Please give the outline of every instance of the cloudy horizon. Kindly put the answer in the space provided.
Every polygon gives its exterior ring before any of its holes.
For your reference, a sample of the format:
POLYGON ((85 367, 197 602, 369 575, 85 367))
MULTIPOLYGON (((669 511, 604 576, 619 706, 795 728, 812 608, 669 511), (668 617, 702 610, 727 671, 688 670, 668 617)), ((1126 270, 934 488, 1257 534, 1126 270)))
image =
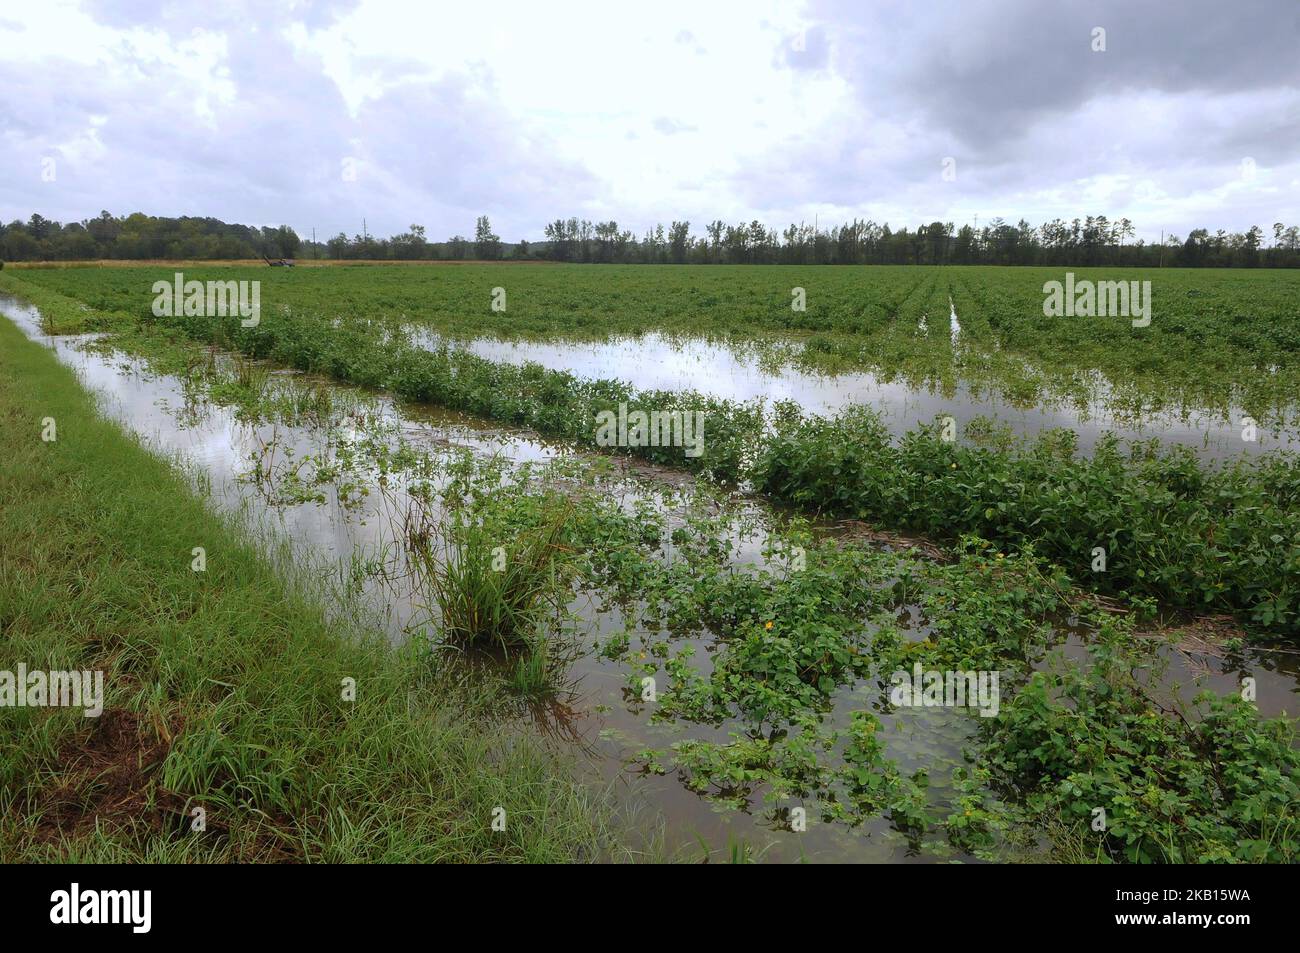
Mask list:
POLYGON ((395 234, 420 223, 432 241, 472 233, 476 215, 487 214, 505 241, 536 240, 555 218, 614 219, 639 235, 657 223, 688 219, 697 235, 711 219, 832 225, 858 217, 909 229, 936 220, 961 224, 1106 215, 1131 220, 1145 241, 1202 227, 1238 231, 1300 222, 1300 5, 1290 0, 1247 0, 1228 6, 1197 0, 1177 5, 1106 0, 1076 11, 1024 0, 861 5, 841 0, 697 4, 662 2, 641 8, 585 3, 435 8, 388 0, 185 5, 157 0, 59 0, 0 11, 1 82, 0 218, 83 220, 100 212, 204 216, 252 225, 291 225, 300 235, 395 234))

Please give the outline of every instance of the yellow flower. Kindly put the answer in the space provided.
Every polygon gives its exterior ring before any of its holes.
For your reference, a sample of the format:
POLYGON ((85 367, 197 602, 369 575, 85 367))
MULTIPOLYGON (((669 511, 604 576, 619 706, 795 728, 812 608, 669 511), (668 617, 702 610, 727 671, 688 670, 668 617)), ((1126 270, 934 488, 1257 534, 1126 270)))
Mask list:
POLYGON ((773 621, 769 621, 765 623, 765 629, 770 631, 773 627, 773 621))
POLYGON ((1004 554, 1000 553, 998 553, 996 558, 999 559, 1003 559, 1005 558, 1004 554))
POLYGON ((956 469, 958 464, 954 463, 950 465, 952 469, 956 469))

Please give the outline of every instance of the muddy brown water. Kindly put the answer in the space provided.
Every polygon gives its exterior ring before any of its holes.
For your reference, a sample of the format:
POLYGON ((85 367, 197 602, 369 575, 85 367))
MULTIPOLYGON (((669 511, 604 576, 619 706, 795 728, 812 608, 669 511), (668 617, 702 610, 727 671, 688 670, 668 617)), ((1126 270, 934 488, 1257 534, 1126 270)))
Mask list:
MULTIPOLYGON (((0 312, 52 349, 101 400, 102 411, 142 437, 154 451, 177 459, 202 478, 214 506, 244 516, 273 539, 288 540, 322 573, 347 579, 349 567, 401 550, 405 487, 399 481, 371 489, 369 496, 340 499, 336 486, 325 485, 323 501, 284 500, 273 481, 249 479, 258 464, 335 451, 337 427, 256 423, 239 420, 234 410, 194 400, 178 378, 150 373, 139 360, 84 349, 82 337, 49 337, 40 332, 37 311, 0 295, 0 312)), ((810 802, 807 832, 791 832, 781 811, 755 798, 749 811, 724 810, 688 790, 675 774, 645 775, 634 764, 634 754, 645 747, 663 748, 686 737, 722 741, 743 725, 652 724, 646 706, 628 690, 627 668, 595 653, 596 643, 625 627, 618 610, 598 611, 588 596, 578 596, 572 606, 581 619, 563 693, 552 704, 520 707, 513 717, 535 729, 552 744, 577 757, 581 773, 594 784, 611 786, 632 817, 662 820, 668 847, 698 854, 706 844, 721 859, 732 844, 745 844, 764 860, 918 862, 969 857, 918 852, 884 817, 856 826, 820 822, 810 802)), ((882 721, 888 754, 903 773, 928 768, 932 805, 947 806, 949 771, 974 744, 978 715, 945 707, 887 710, 876 682, 864 680, 841 688, 833 699, 827 723, 843 728, 853 710, 872 710, 882 721)), ((482 456, 500 455, 512 462, 537 461, 577 453, 570 448, 459 414, 397 405, 380 396, 355 421, 361 427, 387 428, 428 449, 462 447, 482 456)), ((1235 656, 1220 658, 1168 653, 1169 668, 1161 685, 1187 699, 1201 687, 1234 692, 1245 674, 1257 678, 1259 706, 1265 716, 1298 709, 1300 657, 1250 648, 1235 656)), ((362 577, 355 595, 369 618, 378 619, 395 641, 406 637, 428 614, 409 579, 362 577)), ((610 491, 671 508, 674 493, 689 492, 689 481, 658 481, 628 475, 610 491)), ((756 531, 731 540, 736 565, 760 562, 768 513, 755 504, 756 531)), ((690 641, 696 649, 696 663, 706 670, 720 643, 707 632, 679 635, 638 630, 636 634, 670 641, 674 651, 690 641)), ((1063 629, 1056 653, 1082 660, 1086 634, 1063 629)), ((318 386, 332 389, 346 405, 345 390, 320 380, 318 386)), ((663 378, 652 386, 676 386, 681 378, 663 378)), ((661 668, 656 677, 665 685, 669 678, 661 668)))

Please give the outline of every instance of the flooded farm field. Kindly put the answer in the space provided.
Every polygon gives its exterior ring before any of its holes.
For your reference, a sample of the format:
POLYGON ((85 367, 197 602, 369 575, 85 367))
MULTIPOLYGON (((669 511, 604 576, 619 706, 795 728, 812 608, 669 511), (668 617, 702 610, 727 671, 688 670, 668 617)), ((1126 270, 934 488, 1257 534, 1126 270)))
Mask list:
POLYGON ((14 920, 163 936, 202 924, 188 886, 267 864, 264 888, 223 892, 218 924, 243 942, 275 920, 296 935, 332 889, 360 932, 421 915, 429 891, 368 878, 362 865, 870 864, 885 868, 894 921, 927 919, 940 867, 967 867, 964 898, 994 912, 1014 901, 1013 928, 1247 927, 1286 893, 1265 867, 1300 863, 1300 186, 1297 0, 1099 11, 1024 1, 687 4, 437 7, 408 0, 187 4, 141 0, 49 0, 0 14, 7 73, 0 228, 0 864, 50 866, 13 895, 14 920), (1134 884, 1137 865, 1232 866, 1216 883, 1134 884), (1008 889, 995 868, 1042 864, 1053 872, 1008 889), (132 870, 126 890, 99 866, 132 870))
MULTIPOLYGON (((689 474, 471 415, 412 402, 209 348, 207 373, 168 374, 89 335, 47 336, 36 309, 6 296, 0 312, 54 351, 102 401, 102 409, 163 456, 176 457, 218 509, 242 516, 271 540, 290 543, 343 611, 382 627, 396 646, 418 638, 471 673, 481 667, 521 686, 500 714, 576 760, 580 776, 612 796, 627 816, 661 824, 667 851, 685 857, 923 862, 1039 857, 1048 840, 1006 837, 993 821, 1007 790, 977 775, 996 745, 975 707, 900 705, 891 700, 891 675, 911 662, 990 670, 1001 676, 1003 704, 1039 672, 1092 666, 1090 648, 1117 613, 1079 595, 1038 596, 1031 590, 1062 585, 1057 576, 1031 558, 985 550, 941 557, 907 537, 862 532, 859 521, 798 514, 753 494, 695 479, 689 474), (478 496, 488 500, 483 520, 534 517, 508 509, 516 503, 563 498, 593 535, 544 650, 532 647, 530 678, 516 653, 466 649, 438 638, 442 614, 428 582, 430 545, 478 496), (957 833, 974 814, 985 820, 978 837, 957 833), (799 639, 820 647, 808 658, 800 654, 799 639), (774 640, 788 624, 795 647, 774 640), (812 571, 798 576, 790 567, 805 558, 812 571), (229 400, 232 387, 256 399, 229 400), (980 643, 995 630, 997 648, 980 643)), ((790 399, 815 416, 873 401, 895 436, 948 413, 961 423, 990 415, 1024 434, 1059 425, 1076 429, 1080 451, 1091 449, 1108 420, 1013 407, 962 389, 927 394, 859 371, 824 377, 788 367, 761 368, 761 358, 719 344, 682 343, 653 333, 597 344, 477 341, 468 350, 497 362, 532 362, 585 377, 621 377, 637 390, 694 390, 732 401, 790 399)), ((1295 712, 1300 686, 1300 653, 1283 643, 1243 641, 1235 629, 1192 629, 1165 639, 1149 627, 1145 687, 1155 702, 1192 713, 1195 693, 1233 694, 1250 678, 1260 718, 1295 712)), ((1208 418, 1195 423, 1150 423, 1130 435, 1190 446, 1210 460, 1275 448, 1267 440, 1243 449, 1233 424, 1208 418)))

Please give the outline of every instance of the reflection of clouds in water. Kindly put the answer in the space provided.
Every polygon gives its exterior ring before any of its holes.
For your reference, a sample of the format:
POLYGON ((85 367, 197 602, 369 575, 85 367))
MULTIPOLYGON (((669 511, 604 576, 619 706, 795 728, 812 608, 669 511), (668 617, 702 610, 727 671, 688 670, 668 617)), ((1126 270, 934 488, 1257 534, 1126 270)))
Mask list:
MULTIPOLYGON (((351 423, 330 428, 239 421, 233 408, 188 399, 178 378, 150 373, 139 359, 81 349, 88 336, 45 337, 39 333, 39 313, 0 295, 0 306, 26 333, 48 344, 98 400, 103 413, 139 435, 152 450, 166 457, 177 458, 203 472, 209 480, 212 504, 229 512, 249 511, 259 529, 301 545, 313 565, 323 558, 327 567, 382 555, 401 560, 393 544, 401 539, 402 521, 412 501, 401 477, 395 474, 386 490, 378 491, 366 475, 359 477, 372 491, 345 505, 332 482, 313 488, 324 495, 324 501, 283 503, 284 478, 309 455, 332 457, 339 441, 362 440, 368 433, 351 423), (258 483, 248 481, 256 458, 273 476, 258 483)), ((486 455, 499 454, 513 461, 543 461, 560 456, 563 450, 492 427, 476 430, 474 417, 436 411, 404 413, 388 399, 376 398, 378 424, 370 434, 399 433, 415 445, 433 450, 450 445, 486 455)), ((384 618, 392 638, 402 639, 406 625, 423 613, 409 578, 365 579, 361 597, 384 618)))
MULTIPOLYGON (((544 342, 479 339, 455 345, 487 359, 515 363, 534 362, 551 369, 568 371, 579 377, 621 379, 637 390, 692 390, 732 401, 793 400, 809 413, 829 415, 855 403, 869 406, 882 416, 892 433, 899 435, 943 415, 952 415, 961 425, 981 416, 995 418, 1023 435, 1062 427, 1076 432, 1081 450, 1092 449, 1104 432, 1113 431, 1124 439, 1151 439, 1193 447, 1204 457, 1223 458, 1287 447, 1300 439, 1292 430, 1274 436, 1261 431, 1258 442, 1243 442, 1238 424, 1244 412, 1234 409, 1224 412, 1158 413, 1143 415, 1141 424, 1119 416, 1107 406, 1105 385, 1098 373, 1088 374, 1091 387, 1099 396, 1078 409, 1067 405, 1021 408, 998 396, 981 394, 962 382, 953 385, 948 396, 860 370, 831 376, 809 373, 787 366, 765 370, 756 354, 701 339, 691 344, 653 332, 637 337, 618 337, 602 342, 544 342)), ((413 342, 432 348, 440 341, 435 332, 411 328, 413 342)), ((950 312, 950 331, 956 347, 962 330, 954 306, 950 312)))
MULTIPOLYGON (((81 350, 74 339, 56 339, 52 345, 62 361, 74 369, 87 389, 99 396, 103 412, 141 436, 154 451, 189 462, 207 475, 212 488, 211 503, 228 512, 250 511, 255 526, 301 545, 313 565, 323 558, 326 567, 386 550, 392 544, 406 497, 400 490, 390 497, 374 492, 351 510, 340 502, 332 486, 323 487, 325 502, 285 506, 263 497, 261 489, 239 478, 249 473, 254 455, 262 452, 264 465, 275 461, 278 472, 309 454, 325 453, 330 433, 320 428, 244 423, 236 418, 233 408, 203 404, 201 416, 190 416, 180 382, 173 377, 140 373, 138 362, 81 350)), ((418 610, 410 586, 367 579, 362 598, 385 618, 395 639, 418 610)))
POLYGON ((125 371, 120 357, 109 361, 61 339, 56 341, 56 350, 62 360, 76 369, 85 386, 102 397, 104 410, 110 416, 131 426, 156 448, 169 453, 179 453, 184 460, 200 465, 212 475, 214 487, 221 485, 222 478, 232 477, 236 466, 245 461, 256 443, 250 429, 236 421, 231 409, 205 405, 203 416, 188 426, 178 425, 177 416, 186 403, 179 387, 140 372, 138 363, 133 361, 125 371))

